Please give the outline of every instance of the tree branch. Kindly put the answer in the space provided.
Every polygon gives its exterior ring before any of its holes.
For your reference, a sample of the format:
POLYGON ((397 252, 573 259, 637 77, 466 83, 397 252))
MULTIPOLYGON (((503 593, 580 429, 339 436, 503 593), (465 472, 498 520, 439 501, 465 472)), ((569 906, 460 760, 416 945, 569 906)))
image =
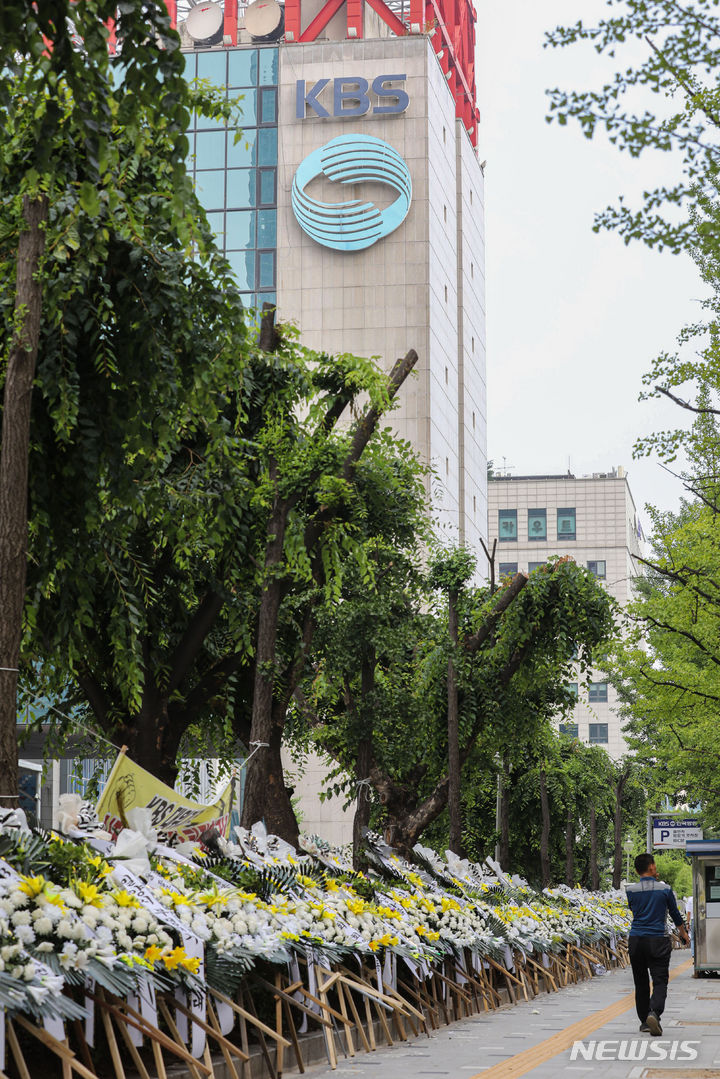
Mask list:
POLYGON ((402 385, 418 361, 418 356, 414 349, 410 349, 405 357, 397 360, 389 376, 387 385, 388 399, 388 405, 382 407, 372 406, 366 410, 356 426, 350 449, 343 467, 343 475, 346 480, 350 480, 354 468, 371 438, 379 420, 397 395, 402 385))
POLYGON ((663 629, 669 632, 683 637, 695 645, 699 650, 703 654, 712 662, 717 666, 720 666, 720 661, 695 635, 690 632, 661 621, 649 615, 644 615, 643 620, 659 629, 663 629))
POLYGON ((210 591, 204 597, 189 623, 174 653, 166 691, 169 696, 177 689, 200 651, 225 602, 223 597, 218 592, 210 591))
POLYGON ((656 385, 655 390, 667 397, 679 406, 696 414, 705 414, 720 415, 720 410, 711 408, 693 406, 689 402, 684 400, 673 394, 665 388, 656 385))
MULTIPOLYGON (((342 476, 347 482, 351 481, 353 471, 372 436, 379 420, 386 410, 387 406, 382 408, 371 405, 358 421, 353 434, 350 447, 342 467, 342 476)), ((397 360, 388 378, 387 389, 389 406, 417 362, 418 356, 414 349, 410 349, 404 358, 397 360)), ((311 551, 318 539, 325 525, 332 515, 330 511, 320 510, 306 525, 304 536, 305 550, 311 551)))
POLYGON ((86 697, 103 731, 109 731, 109 724, 107 718, 110 705, 107 697, 101 685, 87 667, 78 671, 76 676, 79 685, 86 697))
POLYGON ((645 668, 641 666, 638 671, 645 679, 655 686, 675 689, 683 693, 687 693, 709 700, 720 702, 720 697, 715 695, 705 693, 699 690, 670 681, 655 679, 650 676, 645 668))
MULTIPOLYGON (((714 597, 701 588, 687 576, 683 576, 680 571, 661 566, 635 554, 635 560, 655 571, 662 576, 676 581, 683 586, 691 589, 714 606, 720 605, 720 595, 714 597)), ((681 567, 688 570, 695 577, 700 575, 695 571, 691 571, 689 567, 681 567)), ((714 584, 712 580, 708 583, 714 584)))
POLYGON ((470 653, 476 652, 484 642, 488 639, 495 629, 502 615, 526 585, 529 579, 527 574, 519 571, 513 578, 500 597, 492 612, 476 633, 465 639, 464 644, 465 650, 470 653))

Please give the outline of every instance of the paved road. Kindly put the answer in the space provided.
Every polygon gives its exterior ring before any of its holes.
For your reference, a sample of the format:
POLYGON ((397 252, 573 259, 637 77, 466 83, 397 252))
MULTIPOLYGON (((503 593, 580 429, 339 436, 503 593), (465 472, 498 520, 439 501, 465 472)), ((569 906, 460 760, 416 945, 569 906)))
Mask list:
POLYGON ((338 1061, 337 1071, 319 1065, 308 1069, 308 1079, 345 1079, 420 1079, 425 1076, 449 1076, 453 1079, 515 1079, 526 1076, 539 1079, 666 1079, 720 1079, 720 979, 694 979, 687 949, 673 952, 670 983, 661 1039, 639 1034, 632 994, 632 977, 629 969, 610 973, 551 994, 543 994, 531 1001, 465 1020, 417 1040, 338 1061), (591 1060, 571 1048, 573 1042, 582 1042, 586 1054, 595 1053, 591 1060))

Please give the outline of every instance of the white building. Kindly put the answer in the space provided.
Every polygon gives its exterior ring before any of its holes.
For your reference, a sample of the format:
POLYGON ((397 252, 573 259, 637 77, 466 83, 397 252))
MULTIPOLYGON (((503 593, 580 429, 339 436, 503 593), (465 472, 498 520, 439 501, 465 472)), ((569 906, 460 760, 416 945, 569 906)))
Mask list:
MULTIPOLYGON (((495 566, 499 575, 513 574, 519 571, 532 572, 552 556, 569 555, 579 564, 589 569, 623 607, 632 597, 632 582, 640 571, 636 559, 640 552, 641 531, 633 498, 624 469, 619 467, 606 474, 577 477, 570 474, 554 476, 495 476, 489 482, 489 529, 490 545, 497 539, 495 566)), ((586 743, 602 745, 614 759, 626 752, 615 692, 602 671, 594 669, 589 689, 572 682, 579 699, 572 715, 563 721, 562 727, 586 743)))
POLYGON ((206 79, 232 96, 242 95, 242 134, 202 118, 190 133, 192 166, 196 188, 249 307, 276 302, 279 321, 297 323, 302 343, 319 351, 376 357, 386 371, 412 347, 420 357, 414 373, 402 388, 390 424, 435 470, 427 482, 428 500, 448 536, 479 550, 487 519, 483 172, 440 59, 426 33, 390 34, 380 18, 367 20, 376 37, 287 43, 223 45, 186 51, 187 76, 206 79))

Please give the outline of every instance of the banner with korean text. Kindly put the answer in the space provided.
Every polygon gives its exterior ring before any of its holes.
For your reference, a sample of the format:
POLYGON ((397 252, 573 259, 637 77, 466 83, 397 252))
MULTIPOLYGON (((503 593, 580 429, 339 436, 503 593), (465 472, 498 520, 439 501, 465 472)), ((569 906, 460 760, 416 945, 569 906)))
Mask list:
POLYGON ((213 805, 201 805, 185 797, 164 784, 121 752, 109 775, 97 807, 98 817, 102 826, 115 838, 125 825, 123 819, 130 809, 143 808, 150 810, 152 826, 155 830, 177 838, 178 842, 197 842, 206 830, 214 828, 224 837, 228 836, 233 787, 232 779, 213 805))

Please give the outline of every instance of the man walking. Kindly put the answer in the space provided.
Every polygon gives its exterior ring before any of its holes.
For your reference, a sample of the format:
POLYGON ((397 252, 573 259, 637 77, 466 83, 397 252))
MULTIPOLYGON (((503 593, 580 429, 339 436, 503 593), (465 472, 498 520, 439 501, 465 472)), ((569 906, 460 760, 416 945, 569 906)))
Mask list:
POLYGON ((688 935, 673 892, 668 884, 660 880, 652 854, 641 854, 635 858, 634 865, 640 878, 638 882, 626 885, 628 904, 633 915, 629 941, 629 953, 635 988, 636 1010, 641 1023, 640 1031, 656 1036, 662 1035, 660 1020, 665 1004, 669 972, 671 944, 667 929, 668 913, 678 929, 685 944, 689 943, 688 935), (650 993, 649 975, 652 980, 652 997, 650 993))

